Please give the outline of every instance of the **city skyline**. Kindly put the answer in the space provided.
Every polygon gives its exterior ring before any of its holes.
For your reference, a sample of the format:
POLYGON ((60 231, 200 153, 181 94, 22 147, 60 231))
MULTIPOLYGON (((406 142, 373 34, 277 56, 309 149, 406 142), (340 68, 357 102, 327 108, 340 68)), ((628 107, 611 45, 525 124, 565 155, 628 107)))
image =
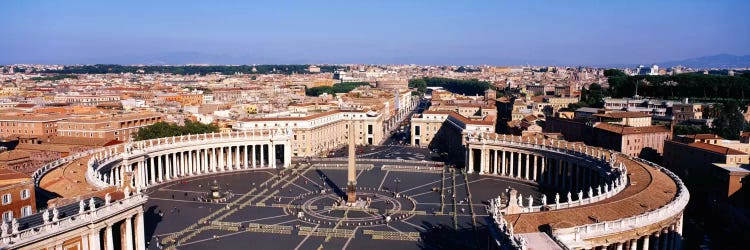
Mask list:
POLYGON ((572 65, 650 64, 719 54, 750 55, 750 32, 734 26, 750 21, 742 12, 750 4, 740 1, 701 2, 697 1, 624 2, 618 3, 583 1, 568 3, 549 2, 523 3, 484 1, 467 3, 439 2, 427 4, 409 2, 350 3, 346 2, 311 3, 291 1, 280 3, 245 3, 237 2, 177 4, 171 1, 154 3, 137 2, 123 3, 30 1, 8 3, 0 12, 0 22, 7 24, 3 32, 6 39, 0 40, 0 64, 28 63, 67 64, 117 63, 124 64, 171 64, 164 59, 188 63, 233 64, 298 63, 317 63, 418 64, 572 65))

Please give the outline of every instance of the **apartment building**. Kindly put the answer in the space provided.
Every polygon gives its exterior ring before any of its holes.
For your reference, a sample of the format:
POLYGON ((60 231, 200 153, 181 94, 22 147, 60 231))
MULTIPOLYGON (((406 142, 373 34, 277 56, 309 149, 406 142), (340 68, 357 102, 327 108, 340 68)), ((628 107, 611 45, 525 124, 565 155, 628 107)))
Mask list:
POLYGON ((129 141, 140 128, 159 122, 163 121, 164 117, 160 114, 147 112, 143 113, 112 114, 85 116, 74 117, 58 123, 57 136, 93 138, 124 141, 129 141))
POLYGON ((0 196, 1 200, 0 207, 0 213, 2 213, 2 218, 5 223, 9 223, 14 218, 19 218, 30 215, 36 212, 35 187, 31 178, 28 174, 21 173, 8 169, 0 169, 0 196))
POLYGON ((57 123, 64 120, 66 116, 58 115, 34 114, 28 114, 24 113, 20 114, 16 113, 9 113, 0 115, 0 137, 10 139, 16 139, 20 137, 42 137, 54 135, 57 133, 57 123))
POLYGON ((66 103, 85 106, 95 106, 100 104, 109 103, 116 103, 120 102, 121 98, 119 95, 109 95, 105 94, 103 95, 59 95, 54 97, 54 101, 60 103, 66 103))

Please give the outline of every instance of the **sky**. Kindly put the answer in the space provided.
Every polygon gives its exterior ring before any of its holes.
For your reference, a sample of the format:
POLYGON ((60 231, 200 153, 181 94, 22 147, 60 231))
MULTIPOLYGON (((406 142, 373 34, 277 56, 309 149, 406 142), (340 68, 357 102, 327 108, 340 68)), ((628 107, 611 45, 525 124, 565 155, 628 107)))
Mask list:
POLYGON ((61 64, 92 63, 170 63, 186 61, 220 64, 305 63, 433 64, 558 65, 593 65, 639 63, 644 64, 719 54, 750 55, 750 0, 661 0, 657 1, 625 0, 524 1, 488 0, 444 1, 440 0, 314 1, 193 1, 187 0, 139 1, 61 1, 7 0, 0 3, 0 64, 29 63, 61 64))

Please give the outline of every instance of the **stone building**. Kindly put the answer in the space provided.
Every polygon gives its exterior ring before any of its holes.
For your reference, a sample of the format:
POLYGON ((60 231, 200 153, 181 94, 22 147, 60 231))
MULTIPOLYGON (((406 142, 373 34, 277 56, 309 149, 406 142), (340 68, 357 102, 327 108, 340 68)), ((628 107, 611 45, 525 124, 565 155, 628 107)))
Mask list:
POLYGON ((0 168, 0 196, 3 200, 0 204, 0 213, 2 213, 2 218, 4 222, 9 223, 14 218, 19 218, 30 215, 36 212, 35 187, 31 177, 27 174, 20 173, 6 168, 0 168))

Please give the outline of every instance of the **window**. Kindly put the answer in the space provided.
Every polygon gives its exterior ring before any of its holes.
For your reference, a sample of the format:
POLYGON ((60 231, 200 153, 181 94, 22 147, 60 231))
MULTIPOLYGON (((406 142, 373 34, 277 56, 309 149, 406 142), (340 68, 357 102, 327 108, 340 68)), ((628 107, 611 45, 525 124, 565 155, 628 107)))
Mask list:
POLYGON ((13 217, 13 212, 11 211, 7 211, 3 213, 2 216, 3 221, 9 222, 12 221, 13 217))
POLYGON ((28 205, 21 208, 21 217, 25 217, 31 215, 32 213, 32 207, 29 205, 28 205))
POLYGON ((29 198, 30 196, 30 191, 27 189, 25 189, 21 191, 21 195, 20 195, 22 200, 25 200, 29 198))
POLYGON ((11 195, 12 194, 4 194, 2 197, 2 203, 3 205, 10 204, 12 202, 11 195))

